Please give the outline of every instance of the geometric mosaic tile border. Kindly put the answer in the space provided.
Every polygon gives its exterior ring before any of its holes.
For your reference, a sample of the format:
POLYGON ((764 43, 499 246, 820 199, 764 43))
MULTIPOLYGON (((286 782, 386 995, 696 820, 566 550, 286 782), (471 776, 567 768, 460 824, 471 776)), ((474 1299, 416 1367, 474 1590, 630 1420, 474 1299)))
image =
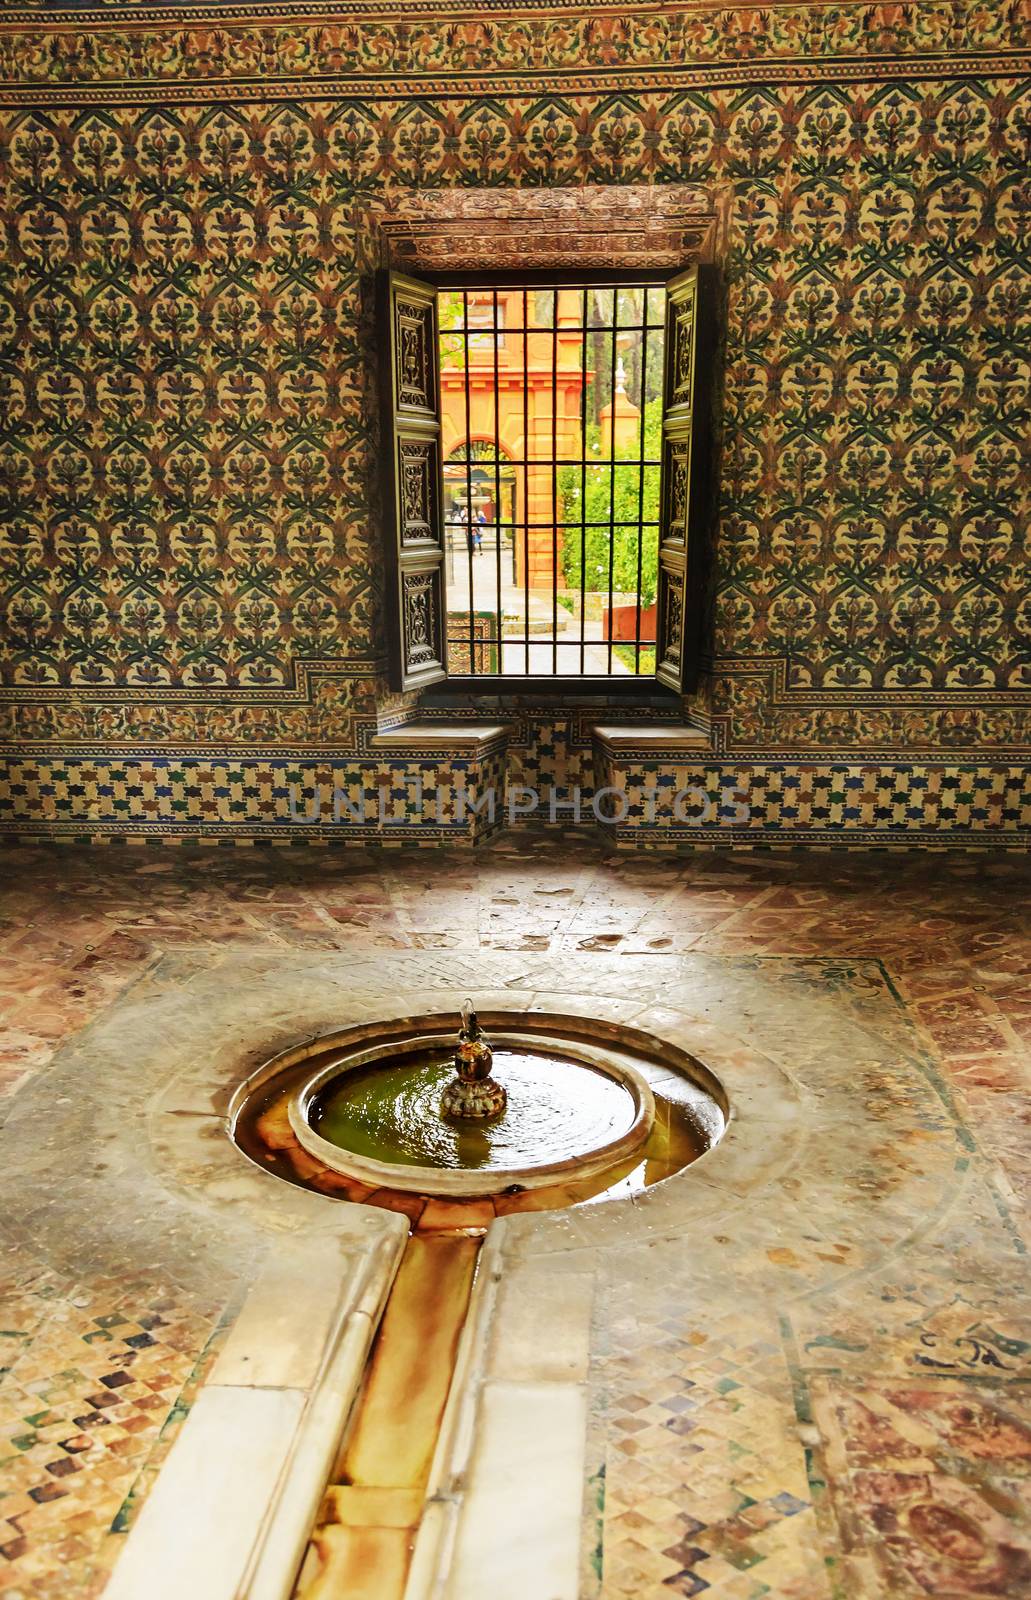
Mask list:
POLYGON ((168 839, 229 834, 234 838, 339 838, 346 843, 408 835, 415 843, 457 838, 475 842, 487 821, 478 809, 482 783, 501 787, 499 758, 488 756, 481 761, 456 759, 443 766, 438 760, 271 760, 134 758, 114 760, 12 760, 0 766, 0 830, 34 835, 141 835, 168 839))
POLYGON ((557 762, 526 763, 525 754, 513 748, 508 764, 501 750, 478 759, 347 758, 336 760, 152 758, 9 760, 0 764, 0 835, 84 839, 129 838, 159 842, 264 841, 413 844, 479 842, 506 818, 506 783, 525 787, 516 801, 517 821, 530 818, 592 828, 602 821, 615 843, 642 847, 677 844, 766 845, 776 842, 1025 845, 1031 841, 1031 772, 1022 765, 839 762, 743 763, 600 760, 592 781, 588 759, 559 747, 557 762), (535 813, 526 805, 525 789, 539 786, 541 803, 535 813), (493 823, 486 791, 496 796, 493 823), (579 810, 574 808, 572 788, 580 788, 579 810))
POLYGON ((672 769, 653 763, 608 763, 598 782, 613 787, 613 831, 619 841, 640 842, 641 831, 664 842, 686 842, 731 836, 735 842, 757 841, 765 834, 788 835, 797 842, 845 836, 852 842, 878 842, 904 836, 907 842, 942 842, 976 832, 1011 844, 1031 839, 1031 771, 1023 765, 884 763, 826 761, 758 766, 725 762, 672 769))

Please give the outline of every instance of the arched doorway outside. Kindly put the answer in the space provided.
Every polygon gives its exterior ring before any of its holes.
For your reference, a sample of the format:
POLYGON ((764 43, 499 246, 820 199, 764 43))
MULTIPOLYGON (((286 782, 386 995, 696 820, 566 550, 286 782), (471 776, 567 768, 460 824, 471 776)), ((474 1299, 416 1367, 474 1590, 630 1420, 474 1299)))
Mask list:
POLYGON ((461 442, 452 449, 443 464, 445 541, 448 580, 452 582, 469 558, 488 557, 492 568, 501 572, 503 586, 517 580, 515 527, 519 513, 517 471, 504 447, 498 448, 492 439, 475 439, 461 442))

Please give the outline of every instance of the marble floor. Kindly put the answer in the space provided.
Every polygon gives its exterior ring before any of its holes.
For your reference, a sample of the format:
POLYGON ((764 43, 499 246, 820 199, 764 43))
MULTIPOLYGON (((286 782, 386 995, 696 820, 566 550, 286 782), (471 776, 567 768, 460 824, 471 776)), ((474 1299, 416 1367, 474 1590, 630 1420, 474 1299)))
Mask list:
POLYGON ((200 1198, 172 1194, 148 1141, 148 1107, 162 1084, 163 1033, 234 997, 233 1047, 241 1064, 281 1046, 295 1014, 275 1007, 278 971, 297 994, 329 995, 320 1023, 346 1021, 349 996, 367 1004, 419 990, 597 996, 598 1013, 657 1028, 675 1015, 704 1058, 710 1046, 733 1098, 736 1052, 762 1052, 804 1109, 807 1131, 788 1137, 775 1110, 742 1125, 753 1142, 754 1173, 720 1183, 720 1151, 712 1152, 711 1207, 679 1210, 677 1178, 658 1186, 653 1208, 612 1205, 523 1219, 517 1252, 524 1266, 590 1283, 592 1296, 581 1583, 583 1600, 649 1600, 705 1594, 723 1600, 888 1600, 1031 1595, 1031 1297, 1027 1262, 1031 989, 1027 860, 1012 854, 609 855, 584 839, 520 832, 477 852, 22 850, 0 855, 0 1593, 12 1600, 96 1597, 235 1319, 252 1264, 247 1236, 228 1221, 208 1230, 200 1198), (129 1160, 114 1171, 108 1109, 129 1160))

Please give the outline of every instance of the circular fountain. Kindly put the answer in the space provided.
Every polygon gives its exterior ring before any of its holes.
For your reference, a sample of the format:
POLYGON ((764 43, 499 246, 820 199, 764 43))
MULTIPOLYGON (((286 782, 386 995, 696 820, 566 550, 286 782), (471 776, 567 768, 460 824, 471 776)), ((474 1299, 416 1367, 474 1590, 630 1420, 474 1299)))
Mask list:
POLYGON ((673 1175, 720 1140, 728 1108, 719 1084, 698 1060, 635 1029, 579 1016, 493 1011, 482 1022, 468 1000, 461 1011, 368 1024, 310 1039, 268 1062, 239 1089, 231 1113, 232 1136, 250 1158, 288 1180, 323 1193, 403 1210, 437 1199, 488 1205, 497 1216, 529 1206, 538 1209, 635 1192, 673 1175))
POLYGON ((550 1186, 573 1174, 587 1178, 627 1158, 647 1141, 656 1114, 652 1092, 641 1073, 621 1052, 556 1040, 522 1026, 495 1028, 496 1047, 487 1040, 470 1002, 465 1004, 458 1038, 438 1030, 353 1050, 327 1064, 301 1084, 289 1102, 289 1122, 301 1146, 329 1168, 372 1185, 429 1194, 482 1195, 550 1186))

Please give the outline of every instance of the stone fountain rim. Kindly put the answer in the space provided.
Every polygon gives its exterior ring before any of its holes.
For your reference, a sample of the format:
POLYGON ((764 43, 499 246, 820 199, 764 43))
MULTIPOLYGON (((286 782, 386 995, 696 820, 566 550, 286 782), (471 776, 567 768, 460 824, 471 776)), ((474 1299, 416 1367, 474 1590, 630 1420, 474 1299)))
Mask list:
POLYGON ((310 1125, 309 1117, 313 1101, 330 1081, 399 1051, 406 1054, 454 1041, 449 1019, 442 1019, 438 1031, 414 1033, 405 1039, 392 1038, 351 1051, 322 1066, 291 1095, 287 1112, 293 1133, 307 1153, 331 1169, 374 1188, 389 1188, 404 1192, 459 1198, 479 1197, 501 1193, 517 1185, 523 1189, 546 1188, 567 1180, 591 1177, 619 1164, 645 1143, 654 1125, 655 1107, 653 1092, 643 1075, 618 1046, 600 1048, 557 1034, 490 1024, 506 1047, 517 1045, 558 1053, 587 1069, 599 1072, 626 1087, 635 1105, 632 1124, 616 1138, 561 1161, 483 1171, 467 1171, 378 1161, 355 1154, 321 1137, 310 1125))

